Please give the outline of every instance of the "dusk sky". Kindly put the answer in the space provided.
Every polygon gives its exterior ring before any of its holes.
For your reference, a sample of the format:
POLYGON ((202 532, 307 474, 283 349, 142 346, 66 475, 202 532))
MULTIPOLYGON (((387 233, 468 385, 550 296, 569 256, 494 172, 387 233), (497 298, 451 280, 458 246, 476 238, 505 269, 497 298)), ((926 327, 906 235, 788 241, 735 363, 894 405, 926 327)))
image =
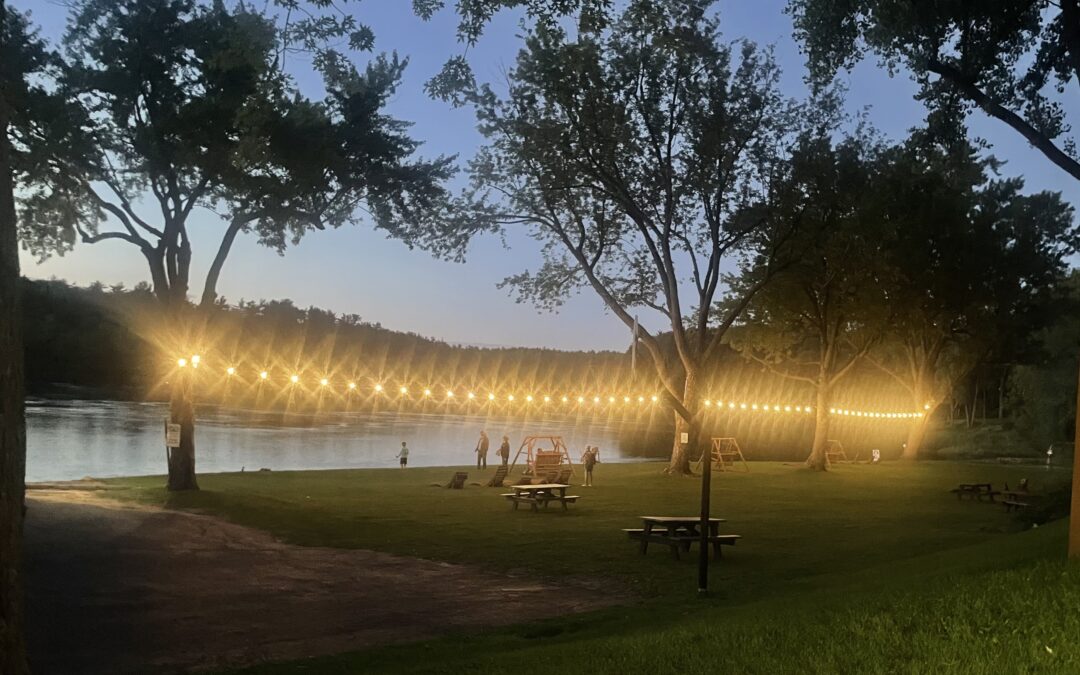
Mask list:
MULTIPOLYGON (((414 332, 452 342, 499 346, 540 346, 563 349, 623 349, 629 344, 629 332, 615 317, 604 312, 602 302, 586 290, 566 304, 558 314, 548 314, 518 303, 495 284, 508 275, 538 266, 538 244, 513 231, 507 238, 507 249, 496 236, 474 241, 465 264, 442 263, 368 228, 357 227, 314 233, 283 256, 257 245, 252 236, 237 241, 218 287, 227 300, 291 298, 300 306, 316 305, 341 313, 354 313, 392 329, 414 332)), ((427 23, 413 16, 408 0, 364 0, 345 4, 376 32, 376 51, 397 51, 411 59, 404 81, 390 107, 392 115, 414 122, 413 135, 424 142, 424 155, 457 154, 463 163, 482 144, 471 111, 430 100, 422 87, 450 55, 463 51, 455 39, 456 18, 449 8, 427 23)), ((792 97, 803 94, 804 62, 791 35, 791 19, 783 11, 785 0, 724 0, 718 3, 725 39, 745 37, 763 44, 773 44, 784 71, 784 91, 792 97)), ((844 78, 849 89, 848 104, 852 112, 869 106, 869 120, 886 135, 897 140, 925 117, 924 109, 911 97, 916 87, 904 73, 892 79, 871 60, 844 78)), ((131 285, 149 278, 143 259, 134 248, 121 241, 78 247, 71 253, 41 264, 23 254, 23 274, 36 278, 59 277, 81 285, 96 281, 131 285)), ((974 132, 992 142, 994 154, 1007 162, 1001 173, 1026 177, 1028 190, 1062 190, 1067 201, 1075 201, 1076 183, 999 122, 980 116, 971 121, 974 132)), ((468 56, 480 80, 499 80, 512 63, 519 45, 518 16, 503 11, 468 56)), ((201 213, 192 230, 194 250, 192 295, 201 292, 201 279, 217 245, 222 225, 212 213, 201 213)), ((50 41, 58 41, 66 23, 67 7, 50 0, 10 0, 15 7, 32 11, 32 19, 50 41)), ((1064 103, 1071 111, 1077 111, 1076 88, 1070 88, 1064 103)), ((656 328, 660 324, 643 310, 642 323, 656 328)))

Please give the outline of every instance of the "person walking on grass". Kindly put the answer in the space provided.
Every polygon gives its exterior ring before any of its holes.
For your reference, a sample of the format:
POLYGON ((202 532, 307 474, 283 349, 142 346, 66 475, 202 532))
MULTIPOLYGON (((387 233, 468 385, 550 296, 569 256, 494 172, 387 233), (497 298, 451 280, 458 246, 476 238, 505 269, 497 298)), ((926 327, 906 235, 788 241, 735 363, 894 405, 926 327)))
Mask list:
POLYGON ((510 452, 510 446, 508 436, 504 435, 502 438, 502 442, 498 451, 501 458, 501 462, 503 466, 507 466, 510 452))
POLYGON ((408 460, 409 453, 409 449, 405 441, 402 441, 401 448, 397 457, 400 461, 400 468, 406 468, 408 460))
POLYGON ((581 462, 585 471, 585 481, 583 486, 593 486, 592 480, 593 478, 593 471, 595 464, 599 463, 599 447, 595 446, 586 446, 586 449, 581 458, 581 462))
POLYGON ((477 470, 486 469, 487 461, 487 456, 489 449, 489 438, 485 430, 482 430, 475 451, 477 455, 477 470))

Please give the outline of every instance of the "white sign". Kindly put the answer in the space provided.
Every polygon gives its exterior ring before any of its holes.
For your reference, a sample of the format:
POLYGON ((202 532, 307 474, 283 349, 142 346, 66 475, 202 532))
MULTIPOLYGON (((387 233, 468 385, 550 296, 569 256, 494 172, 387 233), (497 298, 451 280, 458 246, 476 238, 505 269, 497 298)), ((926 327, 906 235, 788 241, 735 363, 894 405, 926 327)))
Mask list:
POLYGON ((681 435, 680 439, 681 443, 685 444, 689 442, 689 434, 686 432, 682 432, 681 435))
POLYGON ((181 425, 166 422, 166 446, 170 448, 177 448, 180 446, 181 432, 181 425))

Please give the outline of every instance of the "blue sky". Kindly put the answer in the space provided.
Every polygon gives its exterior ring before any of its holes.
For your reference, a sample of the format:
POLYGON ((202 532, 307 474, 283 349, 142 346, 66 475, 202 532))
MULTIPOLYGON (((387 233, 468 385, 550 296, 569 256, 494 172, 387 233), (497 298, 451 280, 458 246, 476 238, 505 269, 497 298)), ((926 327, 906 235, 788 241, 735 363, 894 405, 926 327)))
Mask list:
MULTIPOLYGON (((392 329, 410 331, 453 342, 505 346, 539 346, 563 349, 624 349, 629 342, 628 330, 588 291, 573 298, 555 315, 516 302, 495 284, 510 274, 538 266, 538 244, 514 232, 504 242, 491 236, 473 242, 466 264, 443 263, 369 229, 350 228, 313 234, 282 257, 248 239, 238 239, 219 283, 219 291, 230 300, 291 297, 299 306, 315 305, 339 312, 354 313, 392 329)), ((455 37, 456 17, 447 9, 427 23, 413 16, 408 0, 354 0, 346 5, 375 31, 377 51, 395 51, 411 60, 404 80, 389 108, 393 115, 414 122, 413 135, 425 142, 423 154, 455 154, 466 161, 482 142, 470 112, 427 98, 422 84, 436 73, 448 56, 463 51, 455 37)), ((773 46, 784 71, 783 87, 790 96, 803 93, 804 62, 791 35, 791 20, 783 11, 785 0, 721 0, 717 3, 726 39, 746 38, 773 46)), ((869 107, 869 120, 886 135, 898 139, 925 117, 925 111, 912 95, 916 87, 904 73, 892 79, 871 60, 844 77, 851 111, 869 107)), ((59 277, 81 284, 98 281, 131 285, 148 278, 144 260, 134 248, 122 242, 107 242, 77 247, 72 253, 40 263, 23 254, 23 274, 37 278, 59 277)), ((998 121, 978 115, 972 121, 972 132, 992 142, 994 154, 1007 162, 1001 173, 1025 176, 1029 190, 1056 190, 1075 203, 1077 183, 998 121)), ((478 46, 467 53, 480 80, 499 80, 512 63, 519 46, 518 17, 507 11, 497 16, 478 46)), ((192 227, 194 254, 192 279, 201 279, 216 247, 222 225, 211 213, 199 214, 192 227)), ((47 39, 58 41, 66 23, 67 8, 53 0, 8 0, 15 7, 29 11, 47 39)), ((1079 111, 1076 88, 1069 89, 1063 102, 1070 111, 1079 111)), ((642 322, 652 327, 660 324, 643 312, 642 322)), ((195 281, 191 292, 201 293, 201 283, 195 281)))

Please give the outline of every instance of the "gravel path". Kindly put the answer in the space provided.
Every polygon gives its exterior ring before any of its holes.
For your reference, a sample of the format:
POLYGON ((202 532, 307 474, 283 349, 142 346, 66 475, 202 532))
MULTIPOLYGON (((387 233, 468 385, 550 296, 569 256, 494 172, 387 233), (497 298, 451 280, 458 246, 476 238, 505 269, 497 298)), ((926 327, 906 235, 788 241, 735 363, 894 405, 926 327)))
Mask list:
POLYGON ((401 557, 370 551, 299 547, 281 543, 264 533, 202 515, 118 505, 88 491, 33 491, 28 501, 26 550, 28 625, 32 664, 36 673, 86 673, 179 672, 343 652, 381 644, 424 639, 453 631, 476 630, 536 619, 538 609, 554 615, 584 611, 621 600, 593 589, 537 584, 536 579, 497 575, 471 567, 401 557))

